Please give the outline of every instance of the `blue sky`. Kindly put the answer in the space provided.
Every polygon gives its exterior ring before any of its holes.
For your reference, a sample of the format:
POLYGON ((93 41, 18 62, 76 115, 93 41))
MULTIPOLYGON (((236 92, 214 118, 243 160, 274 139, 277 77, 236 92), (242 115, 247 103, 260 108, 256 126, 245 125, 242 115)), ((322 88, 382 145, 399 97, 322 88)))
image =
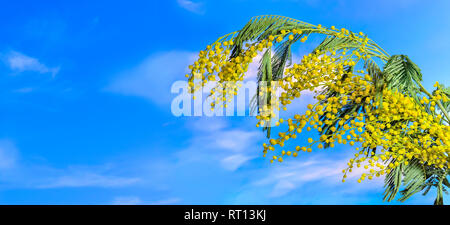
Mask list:
MULTIPOLYGON (((255 119, 250 117, 174 117, 170 110, 171 95, 170 86, 174 81, 183 79, 186 68, 195 58, 196 53, 218 37, 239 29, 254 15, 275 14, 296 18, 310 23, 347 28, 354 31, 363 31, 391 54, 406 54, 422 68, 425 87, 431 88, 435 81, 449 85, 450 70, 446 66, 450 60, 450 21, 448 1, 386 0, 376 1, 279 0, 265 1, 242 0, 212 1, 201 0, 137 1, 116 2, 106 1, 18 1, 3 2, 0 14, 0 204, 382 204, 383 179, 357 184, 354 178, 342 185, 340 171, 353 150, 344 147, 303 155, 285 163, 272 165, 260 155, 264 134, 254 127, 255 119)), ((432 204, 433 195, 423 197, 418 195, 405 203, 410 204, 432 204)), ((300 56, 306 49, 296 49, 294 54, 300 56)), ((296 105, 298 111, 304 110, 304 102, 296 105)))

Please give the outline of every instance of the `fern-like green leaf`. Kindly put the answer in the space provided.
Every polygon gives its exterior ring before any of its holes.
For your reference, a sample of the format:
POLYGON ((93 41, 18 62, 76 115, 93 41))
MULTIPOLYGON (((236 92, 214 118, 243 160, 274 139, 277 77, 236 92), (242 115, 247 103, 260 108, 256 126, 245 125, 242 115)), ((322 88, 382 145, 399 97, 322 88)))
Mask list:
MULTIPOLYGON (((402 179, 403 164, 400 164, 400 165, 391 170, 385 177, 385 190, 383 200, 385 200, 390 201, 394 199, 398 192, 400 188, 402 179)), ((395 160, 393 160, 392 163, 395 163, 395 160)))
POLYGON ((419 67, 409 59, 409 57, 405 55, 392 55, 389 59, 384 68, 383 72, 388 88, 397 90, 402 91, 406 91, 407 93, 418 101, 419 87, 415 84, 422 81, 422 75, 419 67))

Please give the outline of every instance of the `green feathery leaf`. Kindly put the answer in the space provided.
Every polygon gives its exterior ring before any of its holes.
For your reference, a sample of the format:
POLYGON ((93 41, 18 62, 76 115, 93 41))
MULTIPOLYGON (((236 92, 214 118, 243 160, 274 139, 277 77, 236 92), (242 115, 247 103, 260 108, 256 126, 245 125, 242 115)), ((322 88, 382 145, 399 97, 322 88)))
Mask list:
POLYGON ((388 88, 401 91, 405 91, 412 97, 418 102, 419 90, 420 90, 416 84, 422 82, 422 75, 419 67, 409 59, 409 57, 405 55, 394 55, 389 58, 387 63, 385 64, 383 72, 388 88))

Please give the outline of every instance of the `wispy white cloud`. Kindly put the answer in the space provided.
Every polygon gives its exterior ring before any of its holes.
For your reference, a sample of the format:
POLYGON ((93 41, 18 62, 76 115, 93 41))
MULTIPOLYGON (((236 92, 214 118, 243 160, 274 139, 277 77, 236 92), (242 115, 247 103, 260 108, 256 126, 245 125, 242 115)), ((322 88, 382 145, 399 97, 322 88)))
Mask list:
MULTIPOLYGON (((234 171, 238 169, 247 162, 259 156, 258 146, 264 134, 256 130, 249 130, 244 127, 238 128, 233 127, 229 118, 225 117, 193 117, 186 122, 186 129, 193 135, 188 140, 186 146, 175 152, 175 156, 180 159, 180 164, 203 163, 212 162, 220 168, 227 171, 234 171)), ((240 125, 244 125, 241 121, 240 125)))
POLYGON ((170 199, 165 199, 161 200, 148 203, 148 205, 170 205, 179 203, 182 200, 179 198, 168 198, 170 199))
POLYGON ((199 14, 204 14, 205 12, 204 8, 204 4, 200 2, 195 2, 188 0, 177 0, 178 5, 183 8, 194 13, 199 14))
POLYGON ((242 165, 249 160, 253 158, 247 155, 241 154, 236 154, 226 157, 220 161, 222 167, 227 170, 234 171, 240 167, 242 165))
POLYGON ((138 205, 142 203, 142 201, 139 197, 133 196, 120 196, 113 199, 112 205, 138 205))
POLYGON ((205 132, 212 132, 221 130, 229 126, 228 122, 227 121, 224 117, 199 117, 198 119, 192 120, 188 120, 186 124, 188 128, 194 130, 192 131, 205 132))
POLYGON ((13 92, 18 93, 23 93, 23 94, 32 92, 34 89, 35 88, 28 87, 24 87, 26 88, 21 88, 13 90, 13 92))
POLYGON ((231 152, 242 152, 247 149, 257 141, 254 140, 262 137, 261 132, 255 131, 249 131, 237 129, 231 130, 226 130, 205 136, 197 138, 201 141, 205 140, 203 138, 210 140, 206 142, 212 148, 218 148, 230 151, 231 152))
POLYGON ((17 72, 32 71, 37 72, 43 74, 49 73, 53 76, 54 76, 59 72, 60 68, 58 67, 49 67, 46 65, 42 63, 36 58, 31 57, 16 51, 10 51, 6 56, 6 62, 10 69, 17 72))
MULTIPOLYGON (((226 126, 220 125, 217 130, 212 131, 206 131, 194 130, 195 135, 191 138, 189 146, 185 149, 178 152, 177 155, 182 158, 184 163, 189 162, 215 161, 224 169, 230 171, 235 171, 248 161, 257 157, 258 155, 258 151, 256 151, 257 146, 263 135, 261 132, 255 131, 248 131, 244 129, 231 129, 226 126)), ((212 117, 209 122, 213 124, 215 120, 222 120, 212 117)))
POLYGON ((65 175, 52 179, 51 179, 43 184, 38 186, 38 188, 63 188, 70 187, 68 188, 81 187, 122 187, 131 185, 135 184, 141 180, 138 178, 132 178, 115 176, 99 174, 92 172, 77 172, 79 173, 65 175))
POLYGON ((134 196, 119 196, 114 198, 114 200, 110 203, 113 205, 171 205, 179 203, 182 200, 179 198, 171 198, 154 201, 146 202, 148 201, 143 201, 140 197, 134 196))
POLYGON ((184 51, 171 51, 169 52, 163 52, 155 54, 149 57, 135 67, 123 72, 114 78, 114 80, 104 89, 107 91, 125 95, 143 97, 162 105, 169 104, 174 96, 170 92, 172 84, 176 81, 185 79, 184 75, 188 72, 188 67, 197 57, 196 53, 184 51))
POLYGON ((16 165, 18 154, 18 152, 14 144, 14 143, 7 139, 1 139, 0 142, 0 170, 3 169, 7 169, 14 168, 16 165))
POLYGON ((315 204, 352 204, 352 202, 364 202, 363 198, 369 193, 376 193, 382 191, 383 182, 383 178, 375 178, 371 181, 366 181, 360 184, 355 181, 359 177, 363 171, 362 169, 357 169, 348 175, 347 182, 342 183, 342 171, 346 166, 349 154, 327 156, 323 153, 315 156, 286 161, 280 164, 279 163, 249 172, 252 178, 250 182, 243 187, 243 191, 237 195, 232 204, 246 204, 275 203, 281 199, 285 202, 290 200, 285 199, 295 195, 297 199, 291 201, 297 204, 308 204, 311 202, 315 204), (321 199, 316 199, 319 192, 322 193, 321 199))
POLYGON ((26 162, 18 161, 19 150, 15 146, 13 142, 7 139, 0 139, 0 169, 2 172, 0 178, 0 183, 5 186, 35 188, 39 189, 56 188, 100 187, 107 188, 125 187, 138 184, 142 179, 134 175, 125 176, 121 174, 121 170, 114 164, 108 164, 96 166, 95 165, 83 166, 69 166, 66 168, 56 168, 40 163, 26 162))
POLYGON ((346 164, 341 161, 330 163, 330 161, 322 159, 320 161, 313 158, 303 162, 297 162, 291 161, 271 167, 269 171, 265 177, 254 182, 255 185, 260 186, 258 185, 278 184, 279 182, 283 182, 288 181, 293 184, 297 187, 302 184, 306 182, 312 181, 329 177, 333 177, 339 174, 342 169, 338 167, 346 164))

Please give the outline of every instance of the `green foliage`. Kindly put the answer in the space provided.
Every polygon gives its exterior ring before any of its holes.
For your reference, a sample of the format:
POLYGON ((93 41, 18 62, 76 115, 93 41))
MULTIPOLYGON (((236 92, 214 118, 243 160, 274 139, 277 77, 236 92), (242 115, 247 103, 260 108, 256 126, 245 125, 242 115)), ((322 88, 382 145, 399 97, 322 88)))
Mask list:
MULTIPOLYGON (((405 167, 404 166, 403 177, 403 182, 405 186, 405 188, 401 191, 401 195, 402 195, 399 199, 400 201, 404 201, 416 193, 422 191, 425 187, 424 185, 426 181, 426 174, 424 166, 416 159, 412 159, 409 165, 405 167)), ((401 174, 397 174, 398 177, 401 178, 401 174)), ((386 184, 390 184, 392 183, 386 182, 386 184)), ((394 193, 393 192, 394 197, 397 192, 394 193)), ((398 188, 397 186, 397 191, 398 191, 399 186, 398 188)))
MULTIPOLYGON (((270 88, 270 84, 273 79, 272 71, 273 71, 272 63, 271 50, 269 49, 267 50, 266 50, 261 60, 258 72, 258 80, 267 82, 268 87, 260 87, 260 83, 258 82, 257 93, 258 94, 254 96, 261 96, 259 95, 261 88, 270 88)), ((257 99, 257 105, 258 109, 261 105, 269 104, 271 98, 270 94, 268 95, 264 95, 260 97, 256 97, 257 99)), ((270 136, 270 128, 269 126, 265 126, 262 131, 266 131, 268 139, 270 136)))
MULTIPOLYGON (((402 182, 402 175, 403 169, 405 165, 404 164, 400 164, 399 166, 392 169, 390 173, 388 173, 385 177, 385 189, 383 201, 384 200, 390 201, 393 200, 398 192, 402 182)), ((395 160, 392 161, 395 162, 395 160)))
POLYGON ((415 98, 417 102, 420 88, 416 84, 422 82, 422 75, 419 67, 409 59, 409 57, 405 55, 394 55, 389 58, 387 63, 385 64, 383 73, 387 84, 388 88, 407 92, 411 96, 415 98))
POLYGON ((246 41, 257 40, 262 40, 266 38, 270 35, 274 35, 279 34, 282 30, 298 28, 311 28, 312 25, 296 20, 287 17, 270 15, 264 15, 262 16, 258 16, 251 19, 239 32, 234 42, 234 46, 232 50, 231 56, 232 58, 238 56, 241 52, 246 41))

